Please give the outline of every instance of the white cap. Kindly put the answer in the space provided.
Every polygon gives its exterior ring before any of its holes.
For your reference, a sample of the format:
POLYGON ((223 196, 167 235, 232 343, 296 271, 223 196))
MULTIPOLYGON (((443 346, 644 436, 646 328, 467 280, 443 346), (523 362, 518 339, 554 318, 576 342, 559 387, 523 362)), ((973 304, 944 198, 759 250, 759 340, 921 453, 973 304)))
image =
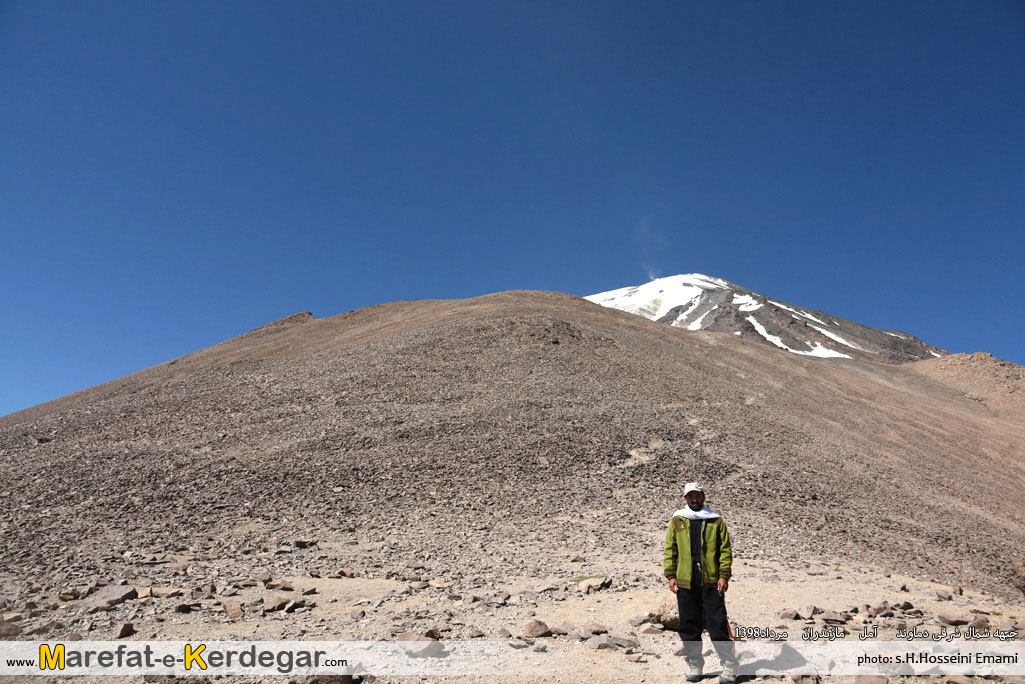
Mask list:
POLYGON ((695 482, 690 482, 685 485, 684 494, 685 497, 688 493, 695 491, 703 493, 703 489, 699 483, 695 482))

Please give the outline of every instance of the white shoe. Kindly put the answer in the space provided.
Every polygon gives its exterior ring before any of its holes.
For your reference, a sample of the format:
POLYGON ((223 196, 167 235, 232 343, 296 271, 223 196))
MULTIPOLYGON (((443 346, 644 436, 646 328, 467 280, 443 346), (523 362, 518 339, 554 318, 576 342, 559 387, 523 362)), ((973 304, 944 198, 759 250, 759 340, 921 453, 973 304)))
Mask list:
POLYGON ((699 662, 688 662, 688 671, 686 677, 686 682, 699 682, 702 678, 703 663, 699 662))
POLYGON ((719 677, 719 684, 735 684, 737 675, 737 663, 727 663, 723 665, 723 670, 719 677))

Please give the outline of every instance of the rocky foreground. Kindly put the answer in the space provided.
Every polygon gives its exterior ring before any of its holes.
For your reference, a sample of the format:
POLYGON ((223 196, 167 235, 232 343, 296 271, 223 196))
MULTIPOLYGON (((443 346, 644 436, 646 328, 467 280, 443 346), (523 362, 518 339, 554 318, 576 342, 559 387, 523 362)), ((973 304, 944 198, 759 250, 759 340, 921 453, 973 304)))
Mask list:
POLYGON ((0 599, 5 637, 158 638, 193 637, 393 639, 407 633, 426 638, 528 638, 580 644, 604 635, 622 656, 669 657, 675 647, 652 616, 667 593, 661 574, 662 534, 687 479, 705 482, 710 505, 725 516, 750 584, 734 583, 735 617, 776 625, 781 610, 802 610, 810 576, 824 585, 823 610, 863 621, 855 606, 913 604, 882 620, 975 619, 984 610, 994 626, 1019 627, 1024 616, 1013 568, 1025 547, 1025 515, 1019 502, 1025 482, 1025 420, 980 391, 969 397, 949 377, 957 368, 946 356, 941 375, 905 366, 809 360, 725 334, 680 330, 557 293, 511 292, 462 301, 396 302, 320 320, 303 314, 128 377, 0 419, 0 599), (925 611, 885 575, 921 584, 923 598, 963 585, 966 595, 925 611), (568 621, 565 635, 532 636, 526 626, 534 618, 551 630, 568 621), (834 592, 845 581, 866 598, 834 592))

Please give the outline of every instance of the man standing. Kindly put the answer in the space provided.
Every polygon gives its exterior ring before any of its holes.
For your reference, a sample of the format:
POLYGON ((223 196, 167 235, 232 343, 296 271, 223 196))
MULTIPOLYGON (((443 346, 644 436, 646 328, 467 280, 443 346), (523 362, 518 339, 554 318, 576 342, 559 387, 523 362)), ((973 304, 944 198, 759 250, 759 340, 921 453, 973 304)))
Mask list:
POLYGON ((684 495, 687 507, 674 513, 666 533, 664 555, 664 570, 671 591, 676 594, 679 612, 679 630, 689 668, 686 680, 697 683, 702 677, 703 660, 701 638, 702 628, 707 629, 723 666, 719 684, 734 684, 736 680, 737 659, 727 617, 724 598, 731 575, 732 553, 730 538, 722 517, 705 506, 705 496, 702 488, 696 481, 685 484, 684 495))

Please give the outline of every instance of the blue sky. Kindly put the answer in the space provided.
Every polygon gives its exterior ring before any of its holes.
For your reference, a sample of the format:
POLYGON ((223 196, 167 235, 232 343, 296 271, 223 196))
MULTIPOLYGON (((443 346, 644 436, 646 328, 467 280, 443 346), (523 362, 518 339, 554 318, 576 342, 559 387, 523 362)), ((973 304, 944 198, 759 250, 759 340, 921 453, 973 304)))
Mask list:
POLYGON ((1025 217, 1025 5, 1020 2, 454 2, 7 2, 0 7, 0 416, 208 346, 294 312, 309 310, 319 317, 396 299, 460 298, 509 289, 548 289, 583 295, 643 282, 652 276, 699 271, 767 295, 878 327, 901 329, 955 352, 985 351, 1025 365, 1025 288, 1020 277, 1025 217))

